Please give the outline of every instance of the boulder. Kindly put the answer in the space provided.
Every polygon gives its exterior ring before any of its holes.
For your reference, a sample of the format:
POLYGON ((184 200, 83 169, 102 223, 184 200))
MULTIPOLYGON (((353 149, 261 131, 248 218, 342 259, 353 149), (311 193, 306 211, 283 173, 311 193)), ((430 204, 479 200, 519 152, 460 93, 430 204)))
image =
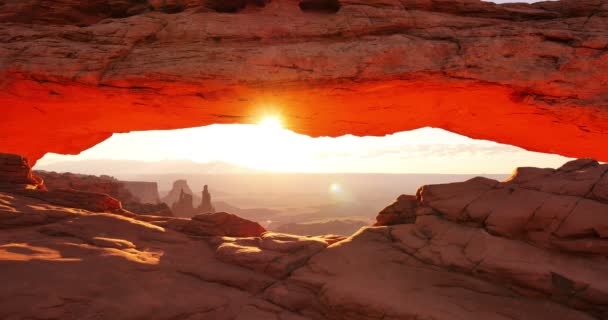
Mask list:
POLYGON ((0 190, 23 189, 44 189, 42 180, 34 175, 31 170, 27 159, 21 156, 12 154, 0 153, 0 190))
POLYGON ((173 219, 166 223, 166 227, 175 230, 188 234, 196 236, 219 236, 242 237, 255 237, 260 236, 266 231, 262 226, 255 222, 241 218, 233 214, 222 212, 195 215, 190 219, 181 218, 179 219, 173 219))
POLYGON ((419 189, 417 197, 402 195, 396 202, 379 213, 376 225, 412 224, 425 216, 431 215, 438 216, 450 221, 483 228, 492 235, 504 237, 510 239, 527 241, 539 247, 552 248, 582 254, 595 254, 608 255, 608 202, 603 196, 604 184, 608 170, 608 165, 600 164, 592 159, 579 159, 567 163, 557 169, 518 168, 510 178, 501 183, 483 178, 477 178, 461 183, 423 186, 419 189))

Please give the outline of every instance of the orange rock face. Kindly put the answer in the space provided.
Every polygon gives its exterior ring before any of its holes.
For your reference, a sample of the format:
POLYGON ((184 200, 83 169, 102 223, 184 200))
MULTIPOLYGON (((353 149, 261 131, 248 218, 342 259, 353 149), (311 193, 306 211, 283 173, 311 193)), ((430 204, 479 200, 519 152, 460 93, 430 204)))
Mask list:
POLYGON ((182 128, 217 123, 250 123, 269 112, 282 114, 290 129, 310 135, 380 135, 427 126, 438 127, 473 137, 516 145, 531 150, 608 160, 608 4, 601 0, 566 0, 544 3, 499 5, 473 0, 438 1, 346 0, 334 5, 319 1, 212 1, 92 1, 60 0, 47 7, 42 0, 9 1, 0 7, 0 103, 0 150, 27 156, 33 162, 47 152, 78 153, 110 137, 112 133, 137 130, 182 128))

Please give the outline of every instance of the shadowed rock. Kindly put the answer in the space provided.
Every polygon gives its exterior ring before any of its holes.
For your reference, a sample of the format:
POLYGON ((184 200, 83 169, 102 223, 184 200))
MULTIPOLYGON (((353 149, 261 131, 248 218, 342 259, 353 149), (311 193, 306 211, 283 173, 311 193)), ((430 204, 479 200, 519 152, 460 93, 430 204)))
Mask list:
POLYGON ((393 225, 364 228, 349 238, 335 236, 307 237, 267 232, 258 224, 227 213, 200 214, 191 219, 134 215, 130 217, 59 206, 18 194, 0 193, 0 268, 4 277, 0 292, 0 319, 41 318, 80 319, 90 318, 152 319, 319 319, 430 319, 443 320, 466 319, 490 319, 589 320, 606 318, 608 301, 606 227, 606 201, 597 198, 596 190, 606 176, 597 168, 608 168, 593 161, 577 161, 556 170, 519 169, 509 181, 501 182, 477 178, 462 183, 421 187, 416 197, 403 196, 381 213, 378 222, 393 225), (547 189, 545 183, 532 183, 538 179, 561 186, 547 189), (584 196, 577 196, 580 190, 592 190, 584 196), (591 175, 598 181, 588 187, 591 175))

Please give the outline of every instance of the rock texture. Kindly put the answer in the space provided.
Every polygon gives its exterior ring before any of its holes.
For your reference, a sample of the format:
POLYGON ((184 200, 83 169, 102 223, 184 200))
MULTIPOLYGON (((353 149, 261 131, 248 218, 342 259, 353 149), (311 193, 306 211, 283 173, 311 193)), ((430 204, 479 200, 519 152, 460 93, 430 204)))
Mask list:
POLYGON ((215 209, 212 204, 211 200, 211 196, 208 190, 208 186, 204 184, 204 188, 201 193, 202 197, 200 198, 202 199, 200 204, 197 208, 198 213, 211 213, 215 212, 215 209))
POLYGON ((56 205, 87 210, 103 212, 109 212, 129 214, 123 210, 120 201, 117 200, 104 193, 81 191, 70 189, 62 189, 48 190, 42 179, 34 174, 31 169, 26 158, 17 155, 0 153, 0 191, 8 192, 42 200, 56 205))
POLYGON ((167 205, 171 206, 179 200, 181 196, 182 192, 187 194, 192 195, 193 199, 195 198, 191 189, 188 184, 187 180, 181 179, 173 182, 172 187, 168 194, 161 198, 161 201, 167 204, 167 205))
MULTIPOLYGON (((131 212, 139 214, 163 216, 173 216, 171 209, 165 203, 159 203, 158 195, 157 191, 155 197, 150 195, 149 189, 157 190, 156 183, 144 182, 123 182, 109 176, 97 176, 80 174, 39 171, 35 171, 35 175, 42 179, 47 190, 57 194, 69 194, 69 192, 76 191, 90 193, 103 194, 117 200, 121 203, 121 207, 131 212), (132 189, 139 191, 145 189, 144 195, 148 199, 154 201, 149 203, 143 201, 137 196, 133 194, 132 189)), ((97 211, 98 209, 94 207, 88 207, 87 210, 97 211)), ((74 203, 66 203, 61 204, 67 206, 74 206, 74 203)))
POLYGON ((608 160, 607 136, 608 112, 608 5, 605 0, 566 0, 528 4, 496 4, 474 0, 427 0, 257 1, 173 0, 169 1, 59 0, 50 5, 44 0, 3 1, 0 11, 0 105, 9 106, 0 120, 0 150, 26 155, 33 162, 47 152, 78 153, 110 137, 112 133, 139 130, 180 128, 218 123, 251 123, 270 110, 283 116, 289 128, 312 136, 349 134, 380 135, 427 126, 438 127, 473 137, 521 146, 527 149, 608 160))
POLYGON ((606 198, 606 178, 608 174, 608 164, 602 164, 590 159, 580 159, 568 163, 558 169, 518 168, 508 180, 502 183, 484 178, 477 178, 460 183, 424 186, 419 189, 417 196, 400 196, 397 200, 378 215, 376 225, 389 225, 415 222, 419 217, 431 215, 439 216, 446 220, 481 228, 493 235, 530 242, 537 246, 575 253, 608 255, 608 198, 606 198))
POLYGON ((30 167, 26 158, 17 155, 0 153, 0 190, 9 189, 44 189, 43 182, 41 179, 32 174, 30 167))
POLYGON ((45 186, 48 190, 74 190, 88 192, 103 193, 115 198, 123 203, 136 202, 140 201, 130 191, 125 188, 122 182, 110 176, 104 175, 99 176, 80 174, 69 173, 69 172, 64 173, 41 171, 35 170, 33 174, 42 179, 45 186))
POLYGON ((121 181, 124 187, 132 193, 141 203, 158 204, 161 202, 159 197, 158 184, 155 182, 133 181, 121 181))
POLYGON ((200 198, 193 195, 192 191, 186 180, 182 179, 174 181, 172 188, 166 196, 162 198, 162 201, 167 204, 171 203, 171 210, 174 212, 176 216, 183 217, 192 217, 196 215, 207 213, 212 213, 217 212, 211 202, 211 195, 206 184, 205 185, 200 198), (194 204, 200 200, 198 207, 194 204))
POLYGON ((402 196, 378 215, 379 226, 363 228, 348 238, 336 236, 304 237, 266 231, 257 224, 226 213, 203 214, 190 219, 165 217, 127 216, 59 206, 25 196, 0 192, 0 268, 4 277, 0 292, 0 319, 79 319, 102 318, 125 319, 269 319, 273 320, 340 319, 527 320, 585 320, 608 319, 607 251, 604 245, 608 201, 605 197, 608 166, 586 158, 568 163, 559 169, 519 168, 509 180, 501 182, 478 178, 461 183, 423 186, 416 196, 402 196))
POLYGON ((195 214, 195 209, 193 206, 193 198, 192 194, 187 193, 182 189, 180 192, 179 197, 171 206, 171 210, 176 213, 177 216, 191 216, 195 214))
POLYGON ((353 234, 361 228, 370 224, 367 222, 358 220, 342 219, 340 220, 333 220, 318 222, 294 223, 289 223, 283 224, 277 223, 273 223, 268 226, 268 229, 282 233, 301 235, 313 235, 317 236, 331 234, 346 236, 349 236, 353 234))
POLYGON ((262 226, 255 222, 241 218, 233 214, 221 212, 211 213, 199 214, 189 219, 183 218, 169 220, 165 222, 159 222, 162 226, 194 236, 221 236, 244 237, 253 237, 262 235, 266 231, 262 226))

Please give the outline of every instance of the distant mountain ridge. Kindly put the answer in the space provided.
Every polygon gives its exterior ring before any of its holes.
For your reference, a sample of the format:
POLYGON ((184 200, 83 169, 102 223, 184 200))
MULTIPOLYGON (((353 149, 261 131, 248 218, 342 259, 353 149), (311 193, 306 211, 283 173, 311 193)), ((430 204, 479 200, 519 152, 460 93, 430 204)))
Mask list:
POLYGON ((211 174, 232 174, 261 173, 265 172, 256 169, 220 161, 205 163, 199 163, 188 160, 166 160, 150 162, 145 161, 131 160, 98 159, 69 161, 62 161, 45 164, 38 164, 34 169, 61 172, 68 172, 84 174, 97 175, 146 174, 168 173, 169 174, 188 174, 192 173, 211 174))

